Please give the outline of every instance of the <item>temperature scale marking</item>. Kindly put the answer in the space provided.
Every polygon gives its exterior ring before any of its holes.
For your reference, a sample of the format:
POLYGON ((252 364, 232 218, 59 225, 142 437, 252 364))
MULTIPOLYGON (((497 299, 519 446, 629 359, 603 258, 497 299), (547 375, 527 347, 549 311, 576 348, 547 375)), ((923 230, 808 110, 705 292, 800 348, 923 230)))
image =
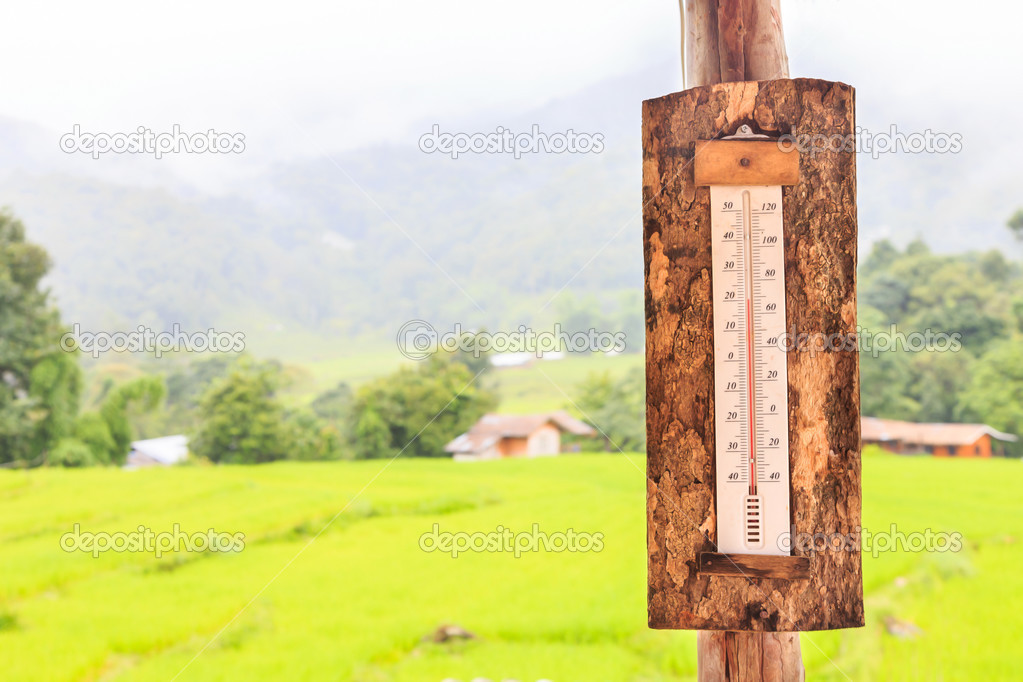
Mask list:
POLYGON ((717 535, 718 552, 784 555, 790 554, 790 512, 788 435, 787 373, 784 344, 785 322, 784 245, 781 186, 747 186, 711 185, 715 391, 717 535))

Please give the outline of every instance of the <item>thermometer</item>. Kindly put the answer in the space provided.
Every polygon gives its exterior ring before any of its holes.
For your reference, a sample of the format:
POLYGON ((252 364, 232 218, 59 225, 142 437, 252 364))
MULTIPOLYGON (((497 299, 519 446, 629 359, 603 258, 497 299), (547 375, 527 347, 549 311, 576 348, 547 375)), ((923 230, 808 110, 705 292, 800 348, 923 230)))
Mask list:
POLYGON ((719 553, 789 555, 790 510, 788 436, 788 389, 784 337, 786 325, 782 191, 781 185, 710 185, 712 244, 715 399, 717 531, 719 553))

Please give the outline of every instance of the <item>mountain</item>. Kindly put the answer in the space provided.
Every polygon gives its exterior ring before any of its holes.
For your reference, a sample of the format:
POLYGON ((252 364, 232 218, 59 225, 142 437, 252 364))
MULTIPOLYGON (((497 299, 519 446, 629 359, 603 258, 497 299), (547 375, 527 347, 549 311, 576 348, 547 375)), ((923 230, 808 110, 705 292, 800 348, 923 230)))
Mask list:
MULTIPOLYGON (((550 324, 572 301, 588 297, 606 309, 613 309, 619 293, 642 288, 640 104, 675 87, 673 63, 609 80, 527 112, 481 111, 455 121, 425 121, 398 143, 255 167, 225 192, 205 192, 165 169, 124 159, 69 158, 56 149, 60 135, 6 119, 0 121, 0 200, 26 222, 30 238, 48 248, 56 264, 49 281, 66 320, 90 329, 169 328, 174 322, 189 330, 232 327, 257 336, 270 330, 300 331, 326 338, 392 334, 408 319, 426 319, 440 328, 459 322, 465 327, 512 328, 522 323, 550 324), (419 150, 420 138, 435 126, 443 133, 493 133, 501 126, 518 134, 537 128, 547 135, 572 131, 601 137, 600 153, 462 155, 457 158, 419 150)), ((875 159, 862 153, 858 162, 861 246, 884 236, 903 243, 920 234, 939 252, 992 247, 1014 249, 1003 221, 1023 200, 1016 192, 1021 173, 1006 163, 1004 144, 976 114, 959 112, 965 142, 961 154, 887 154, 875 159)), ((879 92, 862 98, 857 121, 874 132, 888 130, 879 92)))

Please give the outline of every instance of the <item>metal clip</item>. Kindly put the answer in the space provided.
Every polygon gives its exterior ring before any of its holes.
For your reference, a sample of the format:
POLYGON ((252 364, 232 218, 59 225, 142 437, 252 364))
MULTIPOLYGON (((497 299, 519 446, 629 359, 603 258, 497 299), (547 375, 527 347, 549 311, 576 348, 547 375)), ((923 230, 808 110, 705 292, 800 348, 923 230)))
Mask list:
POLYGON ((775 139, 766 135, 754 133, 749 125, 743 124, 739 128, 735 135, 727 136, 719 139, 726 140, 770 140, 775 139))

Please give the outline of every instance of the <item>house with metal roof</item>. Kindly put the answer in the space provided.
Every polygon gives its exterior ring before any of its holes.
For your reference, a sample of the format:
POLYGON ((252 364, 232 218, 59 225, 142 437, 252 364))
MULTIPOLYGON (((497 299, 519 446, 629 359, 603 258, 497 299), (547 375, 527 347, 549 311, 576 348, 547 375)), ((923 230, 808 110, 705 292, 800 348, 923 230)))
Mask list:
POLYGON ((561 451, 561 438, 564 433, 592 438, 596 432, 592 427, 562 411, 550 413, 523 415, 486 414, 467 432, 457 437, 445 446, 445 451, 451 453, 456 461, 469 461, 518 457, 532 457, 558 455, 561 451))
POLYGON ((185 461, 188 455, 187 440, 186 435, 174 435, 158 438, 134 441, 131 444, 131 449, 126 459, 125 468, 138 468, 152 466, 168 466, 185 461))
POLYGON ((976 457, 1004 456, 1004 444, 1018 441, 1017 436, 1001 432, 984 424, 932 423, 917 423, 868 417, 863 417, 861 421, 861 440, 863 445, 874 444, 897 454, 928 454, 936 456, 976 457))

